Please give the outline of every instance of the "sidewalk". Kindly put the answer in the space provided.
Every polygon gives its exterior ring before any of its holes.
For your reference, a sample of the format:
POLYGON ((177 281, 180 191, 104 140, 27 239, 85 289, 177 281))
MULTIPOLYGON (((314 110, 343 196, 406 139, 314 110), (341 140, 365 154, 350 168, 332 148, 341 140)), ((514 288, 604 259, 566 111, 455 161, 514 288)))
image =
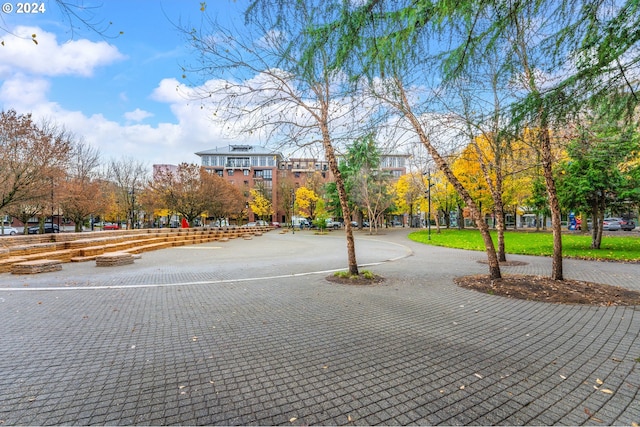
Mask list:
MULTIPOLYGON (((321 236, 296 231, 296 235, 271 232, 258 238, 146 252, 135 264, 114 269, 95 267, 95 263, 65 264, 62 271, 29 277, 0 274, 0 421, 7 425, 44 424, 193 425, 403 425, 414 424, 607 425, 640 423, 640 315, 636 307, 593 307, 556 305, 507 299, 458 288, 451 282, 454 276, 487 272, 483 254, 421 245, 405 239, 408 230, 394 229, 376 237, 357 232, 358 262, 387 280, 372 287, 336 285, 324 280, 331 270, 346 269, 346 248, 342 232, 321 236)), ((638 289, 639 265, 565 261, 565 275, 569 278, 598 281, 638 289)), ((533 257, 513 257, 527 262, 526 266, 505 268, 504 273, 549 274, 551 260, 533 257)))

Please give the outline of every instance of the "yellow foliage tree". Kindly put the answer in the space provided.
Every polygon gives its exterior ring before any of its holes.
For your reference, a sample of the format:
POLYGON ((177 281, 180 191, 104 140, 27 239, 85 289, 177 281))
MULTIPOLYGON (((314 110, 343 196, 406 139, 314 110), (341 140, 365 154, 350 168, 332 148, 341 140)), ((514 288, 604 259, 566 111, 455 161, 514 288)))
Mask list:
POLYGON ((251 210, 258 218, 263 219, 269 216, 273 215, 273 210, 271 201, 269 200, 260 192, 258 190, 252 189, 250 191, 251 201, 249 202, 249 206, 251 210))
POLYGON ((295 199, 297 210, 298 215, 301 215, 305 217, 315 218, 316 214, 316 209, 319 197, 314 191, 306 187, 300 187, 295 191, 296 199, 295 199))

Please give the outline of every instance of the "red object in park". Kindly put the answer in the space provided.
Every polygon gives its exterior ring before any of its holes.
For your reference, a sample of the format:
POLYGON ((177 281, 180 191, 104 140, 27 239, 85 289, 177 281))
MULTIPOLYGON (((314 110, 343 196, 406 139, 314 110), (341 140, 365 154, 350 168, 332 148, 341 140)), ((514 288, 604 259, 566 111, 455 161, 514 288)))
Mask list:
POLYGON ((187 220, 184 217, 183 219, 182 217, 181 228, 189 228, 189 224, 187 220))

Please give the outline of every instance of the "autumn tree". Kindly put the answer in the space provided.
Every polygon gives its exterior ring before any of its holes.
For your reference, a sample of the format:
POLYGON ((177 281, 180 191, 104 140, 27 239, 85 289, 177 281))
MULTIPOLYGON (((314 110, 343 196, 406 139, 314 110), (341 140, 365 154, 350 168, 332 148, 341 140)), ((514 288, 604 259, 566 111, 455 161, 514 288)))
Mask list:
POLYGON ((296 214, 293 211, 293 202, 295 198, 295 192, 296 190, 294 181, 290 171, 286 171, 279 177, 276 190, 277 194, 278 205, 275 210, 285 212, 285 223, 291 223, 291 216, 296 214))
POLYGON ((246 201, 240 189, 227 181, 215 173, 206 172, 202 177, 204 194, 207 200, 206 211, 208 218, 211 218, 222 223, 230 217, 239 216, 244 216, 246 208, 246 201))
POLYGON ((168 209, 181 215, 191 224, 211 207, 211 174, 202 167, 195 164, 181 163, 175 171, 170 169, 162 169, 158 170, 151 185, 158 198, 168 209))
POLYGON ((308 218, 315 218, 316 210, 316 206, 319 200, 319 196, 312 190, 306 187, 299 187, 295 193, 295 202, 297 209, 298 214, 308 218))
POLYGON ((255 189, 251 189, 250 192, 251 199, 249 202, 249 206, 251 210, 258 218, 263 219, 269 217, 273 214, 273 210, 272 206, 271 201, 267 198, 259 191, 255 189))
POLYGON ((0 113, 0 150, 2 154, 0 161, 0 186, 2 193, 0 209, 4 209, 14 204, 21 205, 30 204, 44 207, 51 199, 51 192, 55 181, 60 179, 66 168, 66 163, 73 144, 73 135, 51 123, 45 122, 39 125, 33 122, 31 115, 18 114, 14 109, 0 113))
POLYGON ((82 231, 83 224, 91 215, 100 213, 106 208, 107 200, 102 190, 103 186, 98 173, 100 158, 99 151, 82 142, 78 142, 73 147, 68 165, 66 178, 58 185, 59 202, 65 217, 74 220, 76 233, 82 231))

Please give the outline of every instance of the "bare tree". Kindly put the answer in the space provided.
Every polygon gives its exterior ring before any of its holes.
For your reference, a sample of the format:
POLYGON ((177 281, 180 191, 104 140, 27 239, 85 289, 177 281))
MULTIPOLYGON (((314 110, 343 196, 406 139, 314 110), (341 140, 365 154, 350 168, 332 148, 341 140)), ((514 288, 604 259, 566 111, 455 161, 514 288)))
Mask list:
POLYGON ((115 186, 115 199, 121 210, 126 213, 127 221, 127 227, 130 228, 137 226, 137 216, 139 213, 139 205, 137 199, 144 189, 148 180, 148 168, 144 163, 130 158, 122 158, 118 160, 112 159, 108 166, 107 175, 115 186))
POLYGON ((433 98, 424 99, 411 92, 406 86, 408 75, 398 71, 395 75, 384 80, 372 84, 371 89, 378 98, 398 113, 428 152, 436 165, 449 182, 453 186, 472 213, 473 219, 482 236, 488 258, 489 274, 492 279, 499 279, 501 275, 499 263, 494 244, 490 235, 488 224, 481 215, 476 202, 471 195, 469 191, 456 176, 452 169, 448 158, 442 152, 445 147, 439 146, 433 135, 439 127, 452 128, 456 127, 451 123, 436 123, 436 117, 441 120, 452 119, 447 116, 434 116, 429 110, 433 98))
MULTIPOLYGON (((124 33, 122 31, 116 32, 111 31, 113 23, 110 21, 99 17, 97 12, 101 7, 101 5, 91 6, 82 1, 53 0, 55 2, 29 2, 19 3, 15 6, 18 13, 31 14, 47 14, 47 10, 51 4, 55 3, 58 8, 63 25, 67 26, 72 36, 81 29, 86 29, 99 35, 104 38, 114 38, 124 33)), ((10 28, 4 25, 4 21, 0 20, 0 33, 4 33, 16 37, 20 37, 12 32, 10 28)), ((38 41, 37 34, 33 33, 27 38, 37 45, 38 41)), ((7 7, 11 8, 3 11, 5 13, 13 11, 13 4, 7 2, 7 7)), ((4 45, 6 41, 2 40, 0 43, 4 45)))
MULTIPOLYGON (((209 20, 207 28, 199 32, 188 31, 189 40, 200 54, 203 62, 199 68, 194 70, 207 76, 220 78, 201 87, 200 98, 214 108, 213 117, 221 120, 227 129, 242 134, 257 134, 275 144, 304 147, 321 144, 336 184, 343 216, 350 219, 350 209, 342 175, 338 165, 338 154, 336 146, 363 123, 365 114, 373 114, 375 106, 367 111, 354 108, 349 83, 340 72, 328 70, 333 53, 324 49, 316 49, 312 58, 300 58, 300 50, 290 48, 296 32, 288 32, 290 28, 302 29, 312 18, 301 4, 301 9, 291 14, 286 27, 270 27, 272 17, 266 12, 250 26, 232 32, 209 20), (359 118, 355 113, 359 111, 363 114, 359 118)), ((346 220, 346 235, 349 270, 351 274, 358 274, 354 239, 350 222, 346 220)))

